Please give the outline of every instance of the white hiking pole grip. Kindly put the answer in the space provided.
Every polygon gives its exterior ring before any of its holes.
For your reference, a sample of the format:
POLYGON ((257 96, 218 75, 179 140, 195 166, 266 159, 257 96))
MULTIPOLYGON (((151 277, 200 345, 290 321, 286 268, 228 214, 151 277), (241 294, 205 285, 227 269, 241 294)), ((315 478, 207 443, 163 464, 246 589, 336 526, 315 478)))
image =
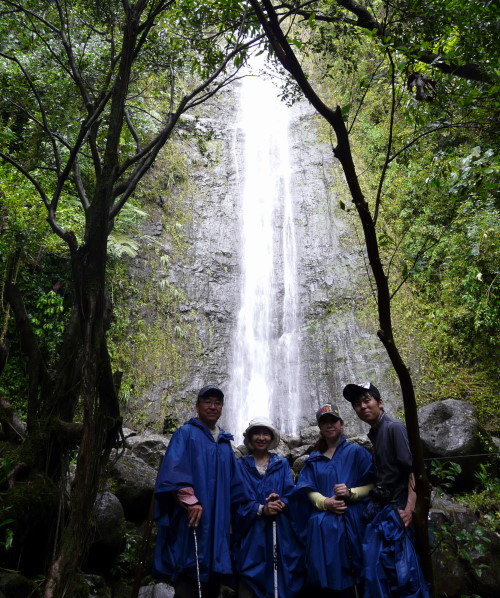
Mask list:
POLYGON ((196 564, 197 578, 198 590, 199 598, 202 598, 201 584, 200 579, 199 562, 198 553, 198 549, 197 538, 196 529, 193 527, 194 544, 195 548, 195 558, 196 564))
POLYGON ((277 535, 276 520, 273 520, 273 555, 274 577, 274 598, 278 598, 278 556, 277 535))

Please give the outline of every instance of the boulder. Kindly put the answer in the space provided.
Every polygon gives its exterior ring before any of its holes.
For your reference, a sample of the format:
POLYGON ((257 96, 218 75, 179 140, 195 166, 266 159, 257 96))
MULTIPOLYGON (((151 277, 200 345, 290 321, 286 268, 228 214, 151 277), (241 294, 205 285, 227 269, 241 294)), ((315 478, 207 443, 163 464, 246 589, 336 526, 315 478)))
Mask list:
POLYGON ((273 452, 274 452, 280 456, 286 458, 287 460, 290 456, 290 449, 288 445, 281 438, 280 442, 273 452))
POLYGON ((137 434, 137 432, 131 429, 124 427, 122 429, 122 433, 125 440, 130 437, 138 435, 137 434))
POLYGON ((145 431, 143 433, 127 437, 125 443, 125 447, 131 450, 133 454, 140 458, 158 471, 169 443, 169 437, 145 431))
POLYGON ((480 428, 474 407, 467 403, 453 399, 449 399, 433 403, 423 407, 418 411, 420 434, 426 456, 430 458, 437 457, 458 463, 462 471, 458 474, 452 487, 453 491, 459 491, 470 490, 475 484, 474 472, 478 467, 481 457, 475 456, 483 452, 482 447, 481 434, 485 432, 480 428))
POLYGON ((431 456, 444 456, 467 455, 481 448, 478 440, 479 426, 474 407, 467 403, 453 399, 448 399, 443 401, 432 403, 421 408, 418 412, 421 438, 425 448, 431 456))
POLYGON ((125 517, 128 521, 138 522, 146 520, 148 516, 157 476, 157 471, 142 460, 134 455, 129 455, 125 454, 120 457, 112 464, 110 472, 114 493, 119 499, 124 511, 125 517))
POLYGON ((160 583, 154 585, 140 587, 138 597, 140 598, 174 598, 174 589, 169 585, 165 583, 160 583))
POLYGON ((233 451, 236 458, 236 459, 240 459, 243 455, 243 454, 240 449, 240 447, 237 447, 233 446, 233 451))
POLYGON ((292 469, 295 475, 298 475, 304 466, 305 463, 309 457, 308 453, 298 458, 293 462, 292 469))
POLYGON ((288 435, 284 435, 283 437, 282 435, 282 440, 286 443, 291 450, 301 445, 302 441, 300 437, 296 436, 288 435))
POLYGON ((0 572, 0 598, 25 598, 29 596, 35 597, 40 595, 37 591, 37 586, 35 582, 15 572, 8 571, 0 572))
POLYGON ((355 435, 357 436, 353 436, 347 437, 347 441, 351 443, 357 444, 365 448, 371 452, 372 452, 373 448, 372 444, 366 435, 355 435))
POLYGON ((295 448, 290 451, 290 456, 293 461, 304 455, 308 455, 312 452, 313 448, 313 445, 309 445, 305 444, 299 446, 295 448))
POLYGON ((301 444, 311 445, 315 444, 319 437, 319 428, 316 426, 311 426, 301 430, 300 433, 301 444))
POLYGON ((238 455, 239 452, 239 456, 245 456, 249 454, 250 454, 250 452, 246 445, 242 444, 232 448, 234 450, 237 457, 239 458, 238 455))
POLYGON ((94 526, 94 536, 85 562, 84 569, 93 573, 101 573, 109 569, 124 548, 125 540, 125 517, 123 508, 118 498, 112 492, 107 491, 98 495, 93 508, 94 526))

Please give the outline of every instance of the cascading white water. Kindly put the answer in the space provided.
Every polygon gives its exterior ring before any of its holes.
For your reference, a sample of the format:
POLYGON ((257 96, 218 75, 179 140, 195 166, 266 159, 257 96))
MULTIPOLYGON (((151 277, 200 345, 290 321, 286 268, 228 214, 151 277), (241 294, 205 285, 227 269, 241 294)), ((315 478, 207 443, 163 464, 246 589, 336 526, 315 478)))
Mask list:
POLYGON ((300 319, 297 271, 297 252, 293 204, 293 198, 290 187, 291 176, 289 143, 287 140, 286 149, 282 154, 284 176, 282 244, 283 254, 283 289, 282 312, 282 329, 278 344, 278 350, 275 375, 275 387, 283 389, 279 394, 281 398, 275 409, 275 414, 278 418, 284 431, 291 433, 297 432, 298 416, 299 418, 301 369, 300 354, 300 319))
POLYGON ((297 428, 301 370, 299 338, 300 326, 297 275, 297 255, 294 220, 293 197, 290 189, 289 110, 279 99, 276 87, 268 80, 257 77, 246 77, 241 84, 239 133, 236 143, 243 143, 243 164, 240 170, 241 270, 240 308, 233 338, 231 378, 229 387, 230 401, 226 409, 230 429, 239 440, 250 419, 258 415, 270 416, 283 432, 294 433, 297 428))

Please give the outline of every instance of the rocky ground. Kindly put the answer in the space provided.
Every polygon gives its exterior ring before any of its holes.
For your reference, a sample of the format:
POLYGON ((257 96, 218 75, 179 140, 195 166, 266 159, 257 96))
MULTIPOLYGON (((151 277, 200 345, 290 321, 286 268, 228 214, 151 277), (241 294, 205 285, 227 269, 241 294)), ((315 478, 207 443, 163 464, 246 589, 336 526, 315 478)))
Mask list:
MULTIPOLYGON (((149 571, 154 540, 154 526, 148 524, 153 493, 157 472, 171 436, 124 429, 124 444, 113 454, 109 465, 106 486, 95 504, 95 538, 84 566, 89 586, 89 598, 130 598, 134 579, 140 581, 140 598, 166 598, 172 596, 172 587, 151 578, 149 571)), ((500 539, 497 534, 483 530, 478 534, 478 516, 448 495, 434 491, 430 520, 430 527, 434 542, 433 560, 436 572, 437 595, 450 598, 472 595, 488 598, 498 595, 500 587, 500 539)), ((470 487, 474 471, 482 459, 478 456, 483 453, 484 432, 477 423, 473 408, 461 401, 449 400, 422 407, 418 413, 426 459, 437 458, 461 461, 463 473, 454 480, 457 489, 470 487)), ((301 430, 300 436, 283 438, 275 451, 288 459, 295 475, 299 473, 318 437, 318 427, 311 426, 301 430)), ((0 576, 0 598, 25 598, 36 595, 41 582, 33 582, 13 572, 3 572, 0 576)), ((370 449, 370 444, 366 435, 356 435, 348 439, 370 449)), ((234 448, 237 457, 248 452, 243 444, 234 448)), ((498 440, 490 439, 493 444, 498 440)))

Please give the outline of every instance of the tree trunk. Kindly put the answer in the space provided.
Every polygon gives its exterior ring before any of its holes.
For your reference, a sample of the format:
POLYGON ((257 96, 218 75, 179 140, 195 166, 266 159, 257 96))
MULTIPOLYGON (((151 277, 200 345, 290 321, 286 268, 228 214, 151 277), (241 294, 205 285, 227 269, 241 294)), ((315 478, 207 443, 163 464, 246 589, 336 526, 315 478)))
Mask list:
POLYGON ((431 487, 427 479, 419 433, 415 395, 410 373, 399 353, 393 337, 391 312, 391 299, 388 281, 381 261, 375 224, 359 183, 350 146, 349 137, 339 105, 333 110, 325 105, 310 84, 287 39, 281 29, 277 15, 270 0, 263 0, 262 5, 256 0, 249 0, 278 59, 298 84, 305 96, 332 127, 336 135, 337 145, 333 151, 341 164, 352 199, 355 205, 362 225, 367 253, 377 290, 377 302, 380 329, 378 335, 385 347, 400 382, 405 412, 405 418, 414 465, 416 482, 417 503, 415 517, 415 526, 417 545, 420 551, 423 573, 434 591, 434 578, 427 531, 427 520, 431 487))
POLYGON ((115 388, 106 338, 111 313, 105 290, 105 269, 107 253, 109 195, 103 190, 96 195, 96 202, 87 214, 87 242, 72 255, 73 278, 75 285, 77 320, 73 329, 79 333, 78 355, 76 371, 81 371, 80 396, 83 407, 83 432, 78 455, 76 472, 71 494, 71 501, 69 518, 48 577, 44 598, 60 598, 73 595, 76 590, 73 586, 76 571, 89 545, 90 526, 89 526, 102 472, 121 428, 121 423, 117 389, 115 388))

